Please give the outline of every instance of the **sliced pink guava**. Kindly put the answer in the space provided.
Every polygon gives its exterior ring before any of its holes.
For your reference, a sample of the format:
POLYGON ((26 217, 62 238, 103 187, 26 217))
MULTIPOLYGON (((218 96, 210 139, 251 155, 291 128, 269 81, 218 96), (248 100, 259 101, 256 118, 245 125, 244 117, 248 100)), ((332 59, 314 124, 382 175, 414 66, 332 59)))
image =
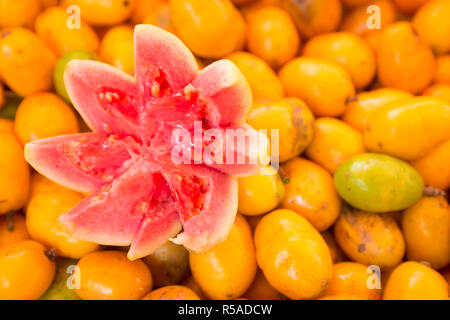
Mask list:
POLYGON ((195 252, 201 252, 210 249, 226 238, 232 226, 237 210, 237 182, 235 177, 255 174, 268 163, 266 136, 245 124, 244 120, 252 101, 250 88, 240 71, 228 60, 218 61, 200 71, 193 55, 176 36, 151 25, 138 25, 135 29, 136 78, 100 62, 84 60, 71 60, 65 71, 65 85, 74 106, 93 132, 49 138, 29 143, 25 146, 25 158, 39 172, 61 185, 91 194, 71 210, 60 217, 60 223, 76 238, 105 245, 130 246, 128 257, 133 260, 150 254, 169 239, 195 252), (231 133, 229 140, 226 133, 231 133))

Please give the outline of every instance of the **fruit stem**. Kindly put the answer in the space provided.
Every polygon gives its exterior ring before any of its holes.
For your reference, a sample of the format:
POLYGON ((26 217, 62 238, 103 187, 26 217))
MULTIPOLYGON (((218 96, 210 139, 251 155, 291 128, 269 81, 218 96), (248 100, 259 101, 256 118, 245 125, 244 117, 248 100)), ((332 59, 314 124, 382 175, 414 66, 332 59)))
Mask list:
POLYGON ((444 191, 437 188, 435 188, 431 186, 427 185, 424 189, 423 194, 425 196, 431 197, 446 196, 446 194, 444 191))
POLYGON ((279 168, 279 174, 281 178, 283 184, 288 184, 290 181, 290 179, 286 172, 283 168, 279 168))
POLYGON ((50 248, 52 249, 47 250, 44 252, 47 257, 50 261, 54 261, 56 257, 56 252, 55 248, 50 248))
POLYGON ((348 103, 358 101, 358 97, 356 96, 349 96, 351 97, 347 97, 346 102, 347 105, 348 103))

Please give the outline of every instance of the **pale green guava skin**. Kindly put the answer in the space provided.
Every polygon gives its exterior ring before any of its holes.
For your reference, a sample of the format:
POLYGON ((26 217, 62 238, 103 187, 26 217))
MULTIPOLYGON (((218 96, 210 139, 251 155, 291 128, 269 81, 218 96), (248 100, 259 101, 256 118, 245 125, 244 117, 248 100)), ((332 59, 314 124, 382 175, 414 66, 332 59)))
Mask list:
POLYGON ((55 66, 53 77, 55 90, 61 98, 62 97, 66 102, 70 103, 71 101, 66 89, 64 82, 64 71, 68 62, 74 59, 87 60, 98 60, 97 56, 90 52, 79 50, 71 51, 61 56, 58 60, 55 66))

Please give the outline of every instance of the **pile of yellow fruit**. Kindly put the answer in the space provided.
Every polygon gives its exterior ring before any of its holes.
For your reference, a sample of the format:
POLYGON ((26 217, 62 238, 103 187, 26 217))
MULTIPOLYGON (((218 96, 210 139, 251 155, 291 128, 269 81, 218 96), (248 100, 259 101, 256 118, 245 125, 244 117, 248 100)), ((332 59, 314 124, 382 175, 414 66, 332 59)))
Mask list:
POLYGON ((450 276, 450 206, 446 191, 450 191, 450 0, 62 0, 0 0, 0 279, 0 299, 144 299, 148 300, 247 299, 257 300, 292 299, 352 300, 365 299, 448 299, 450 276), (63 72, 68 61, 75 58, 101 60, 133 75, 134 71, 133 27, 137 24, 153 24, 177 35, 196 56, 200 68, 218 59, 230 59, 247 79, 253 95, 253 104, 246 121, 256 129, 279 130, 280 170, 239 179, 238 213, 232 230, 224 242, 205 253, 193 253, 170 242, 145 258, 134 261, 127 260, 125 248, 107 247, 75 239, 57 223, 58 217, 72 208, 86 196, 58 185, 31 169, 24 159, 23 146, 29 141, 90 130, 72 107, 63 83, 63 72), (348 181, 353 175, 368 184, 358 186, 366 193, 357 193, 348 181))

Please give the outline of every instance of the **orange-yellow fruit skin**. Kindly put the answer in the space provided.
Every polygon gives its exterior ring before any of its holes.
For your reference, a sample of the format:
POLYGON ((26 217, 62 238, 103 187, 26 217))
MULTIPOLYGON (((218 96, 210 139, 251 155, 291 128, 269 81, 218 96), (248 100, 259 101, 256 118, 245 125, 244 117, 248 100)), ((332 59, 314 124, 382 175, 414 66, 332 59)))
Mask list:
POLYGON ((342 66, 350 75, 357 90, 363 89, 371 83, 376 73, 376 69, 375 56, 371 49, 361 37, 349 32, 337 32, 317 36, 311 39, 305 46, 303 50, 303 55, 309 57, 323 59, 335 62, 342 66))
POLYGON ((164 3, 155 10, 156 11, 151 12, 145 16, 142 23, 145 24, 151 24, 157 26, 170 32, 176 34, 175 28, 173 24, 171 12, 169 3, 164 1, 164 3))
POLYGON ((209 298, 214 299, 228 300, 240 297, 250 286, 254 279, 257 269, 254 245, 250 228, 244 217, 237 215, 236 219, 227 239, 212 249, 203 253, 190 253, 190 267, 195 280, 200 286, 202 290, 209 298))
MULTIPOLYGON (((365 33, 361 35, 364 40, 375 53, 377 53, 378 48, 380 44, 381 35, 383 30, 381 29, 373 29, 375 30, 370 30, 365 33)), ((378 80, 378 78, 374 84, 372 84, 372 89, 377 89, 375 88, 376 84, 378 87, 376 88, 378 88, 382 87, 378 80)))
POLYGON ((29 167, 24 158, 23 153, 23 148, 11 131, 2 131, 0 135, 0 192, 2 201, 0 201, 0 215, 4 214, 10 211, 16 211, 23 207, 28 197, 30 174, 29 167))
POLYGON ((119 251, 99 251, 87 255, 80 259, 74 273, 74 278, 79 287, 74 290, 79 297, 85 300, 140 300, 152 290, 152 276, 145 263, 140 260, 130 261, 127 257, 125 252, 119 251))
POLYGON ((381 297, 381 290, 369 286, 371 283, 372 272, 368 268, 368 266, 359 263, 351 262, 342 262, 333 265, 333 276, 327 288, 323 294, 324 297, 338 295, 353 295, 363 299, 374 300, 379 300, 381 297))
POLYGON ((1 272, 0 295, 0 300, 36 300, 45 292, 52 282, 55 274, 55 264, 45 254, 45 248, 39 242, 28 240, 18 242, 0 248, 0 268, 1 272))
POLYGON ((443 83, 450 84, 450 54, 446 55, 444 55, 436 57, 436 69, 434 77, 434 83, 443 83))
POLYGON ((42 8, 45 8, 43 9, 50 7, 58 5, 58 3, 61 1, 59 0, 38 0, 38 2, 40 2, 42 8))
POLYGON ((448 285, 443 276, 431 268, 417 262, 408 261, 410 262, 405 262, 398 266, 391 274, 384 290, 383 296, 383 300, 448 300, 448 285))
POLYGON ((58 192, 62 193, 64 192, 73 193, 73 191, 58 184, 50 180, 44 176, 36 172, 31 174, 29 191, 28 202, 37 195, 52 192, 58 192))
POLYGON ((34 21, 39 12, 41 8, 40 1, 36 0, 0 0, 0 28, 9 27, 25 27, 29 28, 33 26, 34 21))
POLYGON ((99 246, 94 243, 79 240, 72 237, 58 224, 58 220, 59 216, 67 212, 84 199, 80 194, 70 190, 49 192, 36 195, 32 198, 28 205, 26 213, 26 225, 32 239, 36 240, 50 248, 54 248, 56 255, 68 258, 78 259, 94 251, 98 250, 99 246))
POLYGON ((265 277, 262 271, 259 269, 252 284, 244 295, 244 297, 250 300, 281 300, 283 297, 279 292, 272 287, 265 277))
POLYGON ((285 98, 278 100, 266 100, 254 103, 247 117, 247 122, 254 128, 258 130, 267 130, 267 136, 270 141, 274 133, 278 133, 278 156, 280 162, 284 162, 297 156, 302 153, 311 142, 314 134, 314 116, 306 104, 301 100, 294 98, 285 98))
POLYGON ((332 173, 345 161, 355 155, 366 152, 362 134, 343 121, 333 118, 321 118, 315 121, 314 138, 306 150, 306 154, 310 159, 324 167, 332 173))
POLYGON ((130 18, 136 4, 136 0, 108 0, 106 1, 102 0, 64 0, 63 3, 66 6, 78 6, 82 16, 82 18, 92 25, 99 26, 111 26, 123 22, 129 18, 130 18))
POLYGON ((414 168, 419 172, 423 179, 426 184, 431 186, 442 190, 446 190, 450 188, 450 166, 448 165, 450 162, 450 139, 442 144, 436 147, 423 157, 411 162, 414 168))
POLYGON ((15 125, 15 132, 22 144, 39 139, 66 134, 71 134, 79 132, 77 119, 72 109, 60 98, 56 94, 50 93, 37 93, 26 97, 21 103, 17 111, 15 125))
POLYGON ((257 56, 247 52, 235 52, 228 56, 226 58, 232 61, 244 75, 248 82, 252 91, 253 100, 257 101, 265 99, 281 99, 284 95, 283 85, 278 77, 268 64, 263 60, 257 56))
POLYGON ((388 154, 406 160, 414 160, 424 156, 437 146, 450 139, 450 132, 448 124, 450 123, 450 106, 440 100, 430 97, 416 97, 408 99, 394 102, 376 112, 370 120, 364 132, 364 138, 366 146, 371 152, 388 154))
POLYGON ((335 294, 337 295, 324 296, 317 299, 318 300, 336 300, 334 301, 341 300, 346 300, 344 301, 353 300, 369 300, 358 296, 345 294, 335 294))
POLYGON ((430 45, 434 52, 438 54, 446 53, 450 51, 450 1, 446 0, 432 0, 423 5, 415 14, 412 23, 420 38, 430 45))
POLYGON ((50 90, 53 85, 53 69, 56 62, 56 58, 52 50, 45 45, 45 43, 29 30, 22 28, 8 28, 0 31, 0 76, 5 84, 9 86, 14 92, 21 96, 25 96, 37 92, 50 90))
POLYGON ((245 215, 260 215, 268 212, 276 208, 281 201, 284 195, 284 186, 278 173, 275 169, 269 167, 265 173, 246 177, 242 177, 238 179, 238 212, 239 212, 245 215))
POLYGON ((407 91, 416 94, 421 92, 429 85, 432 80, 434 75, 436 62, 431 48, 415 34, 412 24, 408 22, 397 22, 388 26, 381 32, 377 53, 378 78, 382 85, 407 91))
POLYGON ((131 20, 134 24, 138 24, 143 23, 146 16, 156 11, 161 7, 165 5, 169 1, 165 0, 136 0, 135 8, 134 9, 131 16, 131 20))
POLYGON ((319 165, 307 160, 299 158, 294 158, 282 166, 283 172, 289 180, 285 185, 285 194, 280 207, 292 210, 305 218, 319 231, 323 231, 329 228, 338 217, 341 207, 341 201, 334 187, 332 176, 329 172, 319 165))
POLYGON ((342 116, 343 120, 356 129, 363 132, 369 121, 375 113, 378 110, 392 102, 407 99, 413 96, 409 93, 401 90, 386 88, 382 88, 371 91, 360 92, 355 98, 350 100, 347 104, 346 113, 342 116))
POLYGON ((315 116, 328 116, 333 117, 342 115, 345 111, 346 102, 349 97, 353 97, 355 93, 355 89, 350 75, 337 63, 324 60, 307 57, 301 57, 292 60, 282 68, 279 75, 285 89, 287 95, 303 100, 312 111, 315 116))
POLYGON ((258 264, 271 286, 284 295, 291 299, 309 299, 317 297, 325 290, 332 276, 332 260, 327 245, 316 229, 304 218, 290 210, 281 209, 272 212, 265 216, 258 225, 255 232, 255 241, 258 264))
POLYGON ((181 286, 171 285, 173 286, 168 286, 162 287, 151 292, 145 296, 142 300, 201 300, 196 293, 187 287, 181 286))
POLYGON ((393 218, 386 214, 373 213, 356 210, 345 207, 334 226, 334 234, 337 241, 344 252, 351 260, 367 265, 376 265, 382 268, 397 266, 401 261, 405 252, 405 242, 401 230, 393 218))
POLYGON ((296 56, 300 45, 300 38, 296 28, 288 13, 281 9, 276 7, 265 7, 252 11, 247 17, 247 43, 249 51, 263 59, 271 66, 275 68, 279 68, 287 62, 296 56))
POLYGON ((427 88, 423 93, 423 95, 428 96, 432 96, 441 100, 450 105, 450 84, 435 84, 427 88))
POLYGON ((208 300, 208 298, 205 294, 202 289, 195 280, 193 276, 192 275, 190 276, 181 282, 181 285, 190 289, 202 300, 208 300))
POLYGON ((372 32, 377 30, 368 28, 368 19, 373 15, 367 13, 368 7, 370 5, 374 5, 378 6, 380 14, 380 26, 382 30, 385 27, 396 20, 397 16, 396 8, 393 3, 389 0, 376 0, 374 1, 366 1, 366 3, 357 6, 352 8, 345 13, 342 22, 340 26, 340 30, 344 31, 351 32, 361 35, 372 32))
POLYGON ((342 250, 337 243, 331 228, 327 230, 322 232, 321 233, 321 234, 327 244, 334 264, 347 260, 342 250))
POLYGON ((336 30, 340 24, 342 12, 342 3, 338 0, 305 0, 300 2, 296 0, 281 0, 280 4, 286 11, 290 13, 302 36, 306 38, 310 38, 319 34, 331 32, 336 30))
POLYGON ((5 132, 14 133, 14 122, 8 119, 0 118, 0 132, 5 132))
POLYGON ((431 0, 393 0, 394 4, 403 12, 408 14, 412 14, 413 13, 419 8, 429 1, 431 0))
MULTIPOLYGON (((282 5, 283 0, 250 0, 250 2, 246 4, 239 7, 240 10, 245 18, 254 11, 264 7, 278 7, 284 9, 282 5)), ((285 11, 289 12, 288 10, 285 11)))
POLYGON ((233 3, 237 5, 241 5, 248 4, 255 1, 256 0, 232 0, 233 3))
POLYGON ((177 34, 190 49, 197 55, 206 58, 218 58, 223 57, 236 50, 241 50, 245 40, 246 25, 241 13, 234 6, 230 0, 170 0, 170 10, 174 26, 177 34))
POLYGON ((450 207, 444 196, 439 197, 424 197, 404 212, 402 219, 402 230, 405 238, 406 246, 406 255, 407 259, 419 262, 425 262, 431 264, 431 267, 438 270, 446 266, 450 263, 450 207))
POLYGON ((344 5, 349 7, 353 7, 355 6, 368 4, 372 1, 370 0, 341 0, 344 5))
POLYGON ((113 27, 105 34, 101 42, 99 53, 101 60, 118 68, 130 74, 134 72, 134 33, 133 28, 125 25, 113 27))
POLYGON ((71 29, 67 27, 67 23, 68 15, 64 9, 60 7, 51 7, 44 11, 37 17, 35 25, 36 33, 54 52, 58 56, 73 50, 81 50, 95 53, 98 49, 99 45, 99 40, 97 35, 93 29, 88 24, 81 20, 80 28, 71 29))
POLYGON ((16 213, 10 218, 5 215, 0 216, 0 248, 4 247, 11 244, 30 239, 25 223, 25 218, 20 213, 16 213), (12 229, 9 228, 12 227, 12 229))

